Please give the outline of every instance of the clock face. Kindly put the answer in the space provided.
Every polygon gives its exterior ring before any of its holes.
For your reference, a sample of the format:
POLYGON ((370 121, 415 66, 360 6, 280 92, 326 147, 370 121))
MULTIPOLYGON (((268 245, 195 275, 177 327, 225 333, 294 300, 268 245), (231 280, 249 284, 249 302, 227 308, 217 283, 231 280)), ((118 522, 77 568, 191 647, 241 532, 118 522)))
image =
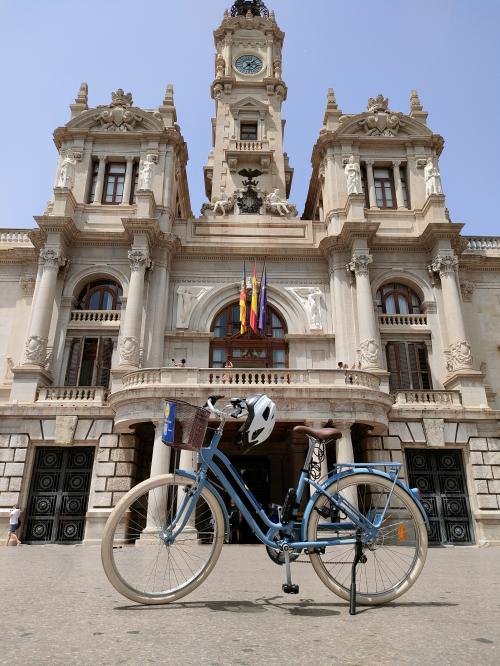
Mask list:
POLYGON ((240 73, 248 75, 253 75, 257 74, 262 70, 263 66, 263 62, 258 56, 254 55, 241 55, 236 59, 235 63, 235 67, 240 73))

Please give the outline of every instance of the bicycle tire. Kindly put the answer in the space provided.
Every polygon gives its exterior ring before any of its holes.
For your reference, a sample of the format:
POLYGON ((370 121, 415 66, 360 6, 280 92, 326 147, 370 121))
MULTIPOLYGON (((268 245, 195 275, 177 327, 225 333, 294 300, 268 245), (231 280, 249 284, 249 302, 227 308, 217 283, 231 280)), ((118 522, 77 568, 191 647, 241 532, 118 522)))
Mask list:
POLYGON ((119 593, 131 600, 143 604, 167 604, 182 598, 198 587, 210 573, 218 560, 224 540, 225 528, 223 513, 216 496, 207 488, 203 488, 192 517, 182 532, 168 545, 160 535, 165 535, 183 497, 194 486, 195 480, 180 474, 169 474, 151 478, 137 485, 121 499, 109 517, 104 530, 101 548, 101 557, 104 570, 110 582, 119 593))
MULTIPOLYGON (((363 554, 368 558, 357 566, 357 604, 362 605, 378 605, 390 602, 408 591, 420 574, 426 559, 428 538, 426 525, 421 512, 410 494, 395 485, 385 517, 382 521, 376 543, 363 547, 363 554)), ((352 543, 326 547, 325 552, 310 552, 309 557, 315 571, 322 582, 338 596, 348 601, 350 597, 351 573, 355 547, 352 543)), ((327 488, 329 495, 347 493, 349 499, 356 498, 358 509, 365 515, 370 512, 371 517, 384 503, 383 495, 387 495, 393 487, 392 481, 374 474, 357 473, 332 482, 327 488)), ((307 525, 307 537, 310 542, 330 536, 355 537, 355 530, 337 532, 326 523, 322 523, 319 509, 324 511, 331 504, 323 494, 315 500, 307 525)))

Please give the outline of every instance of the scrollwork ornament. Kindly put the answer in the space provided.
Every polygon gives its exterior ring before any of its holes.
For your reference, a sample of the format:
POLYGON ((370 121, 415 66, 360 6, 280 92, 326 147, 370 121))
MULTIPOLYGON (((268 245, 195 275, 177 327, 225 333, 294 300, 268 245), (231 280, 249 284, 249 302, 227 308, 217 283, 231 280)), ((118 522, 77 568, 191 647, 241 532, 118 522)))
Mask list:
POLYGON ((44 248, 40 252, 40 259, 45 269, 53 270, 57 270, 66 264, 66 259, 60 252, 53 249, 44 248))
POLYGON ((35 335, 28 338, 25 344, 25 355, 24 353, 25 363, 37 365, 43 367, 46 365, 47 357, 47 347, 48 339, 40 336, 35 335))
POLYGON ((139 342, 137 338, 133 336, 129 336, 121 338, 119 348, 120 364, 126 365, 139 366, 139 342))
POLYGON ((360 343, 359 352, 359 357, 361 364, 362 368, 373 367, 377 367, 379 359, 379 347, 377 343, 374 339, 369 339, 360 343))
POLYGON ((141 250, 132 250, 128 252, 128 257, 130 264, 132 272, 143 271, 150 266, 150 259, 147 253, 141 250))
POLYGON ((471 367, 473 363, 470 344, 464 340, 459 340, 449 346, 449 369, 454 370, 471 367))
POLYGON ((346 270, 351 273, 355 273, 356 277, 364 276, 368 276, 369 272, 368 268, 370 263, 372 263, 373 259, 370 255, 354 255, 351 260, 346 266, 346 270))
POLYGON ((456 256, 450 255, 438 255, 432 263, 430 267, 431 271, 435 273, 439 273, 440 278, 447 277, 454 274, 456 269, 458 265, 458 260, 456 256))

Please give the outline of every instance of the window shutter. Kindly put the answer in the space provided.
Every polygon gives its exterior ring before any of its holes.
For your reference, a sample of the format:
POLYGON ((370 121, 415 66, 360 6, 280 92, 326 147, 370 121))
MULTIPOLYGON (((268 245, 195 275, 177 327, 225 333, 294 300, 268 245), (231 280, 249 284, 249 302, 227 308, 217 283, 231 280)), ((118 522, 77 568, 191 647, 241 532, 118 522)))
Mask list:
POLYGON ((420 382, 420 378, 418 362, 417 357, 417 345, 411 342, 408 346, 408 354, 410 363, 411 379, 411 384, 408 388, 418 389, 422 388, 420 382))
POLYGON ((113 338, 101 338, 100 343, 100 348, 97 371, 96 378, 96 385, 101 386, 105 388, 109 388, 109 383, 111 366, 113 349, 113 338))
POLYGON ((388 369, 390 373, 389 383, 391 392, 399 390, 410 389, 411 385, 405 343, 399 342, 388 342, 386 346, 386 352, 388 369))
POLYGON ((422 389, 432 389, 432 383, 430 370, 428 365, 427 354, 427 347, 423 344, 419 344, 417 348, 417 356, 419 367, 420 376, 422 389))
POLYGON ((72 340, 68 361, 68 363, 65 380, 65 386, 78 386, 78 379, 80 360, 83 338, 76 338, 72 340))

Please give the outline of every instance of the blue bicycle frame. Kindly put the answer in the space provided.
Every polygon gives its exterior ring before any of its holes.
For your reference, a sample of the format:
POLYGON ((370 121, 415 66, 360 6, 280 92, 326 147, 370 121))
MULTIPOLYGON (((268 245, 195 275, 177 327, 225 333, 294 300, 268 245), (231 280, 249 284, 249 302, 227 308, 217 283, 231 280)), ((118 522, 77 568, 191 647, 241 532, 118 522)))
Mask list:
POLYGON ((428 519, 415 491, 411 490, 397 478, 401 464, 390 462, 337 465, 337 471, 333 473, 321 484, 309 477, 308 472, 316 443, 311 439, 309 448, 296 490, 296 503, 300 505, 306 486, 312 486, 315 490, 307 505, 301 522, 291 520, 286 524, 272 522, 228 458, 217 448, 223 432, 221 427, 215 431, 209 446, 200 449, 199 456, 200 467, 197 474, 180 469, 175 472, 198 481, 194 492, 185 498, 178 512, 179 516, 183 516, 182 525, 175 525, 173 538, 182 531, 201 493, 202 488, 206 486, 213 493, 220 504, 224 515, 227 533, 229 520, 225 504, 217 489, 208 477, 208 471, 212 472, 233 501, 258 539, 267 546, 274 549, 279 549, 285 544, 296 551, 308 548, 321 548, 341 544, 356 544, 356 538, 340 537, 308 542, 306 533, 308 521, 314 504, 319 495, 324 495, 349 519, 339 522, 322 524, 322 529, 341 531, 359 529, 363 535, 363 540, 376 538, 378 528, 383 520, 396 484, 411 496, 428 524, 428 519), (365 516, 342 495, 328 493, 328 487, 340 479, 359 472, 370 473, 390 480, 393 485, 383 509, 370 517, 365 516), (246 498, 258 516, 269 529, 265 534, 241 498, 240 494, 246 498), (300 539, 295 541, 292 534, 300 525, 300 539), (221 470, 220 463, 227 469, 230 478, 221 470), (191 502, 191 510, 185 511, 187 502, 191 502), (281 539, 274 539, 279 532, 283 535, 281 539), (388 473, 375 468, 389 468, 388 473))

